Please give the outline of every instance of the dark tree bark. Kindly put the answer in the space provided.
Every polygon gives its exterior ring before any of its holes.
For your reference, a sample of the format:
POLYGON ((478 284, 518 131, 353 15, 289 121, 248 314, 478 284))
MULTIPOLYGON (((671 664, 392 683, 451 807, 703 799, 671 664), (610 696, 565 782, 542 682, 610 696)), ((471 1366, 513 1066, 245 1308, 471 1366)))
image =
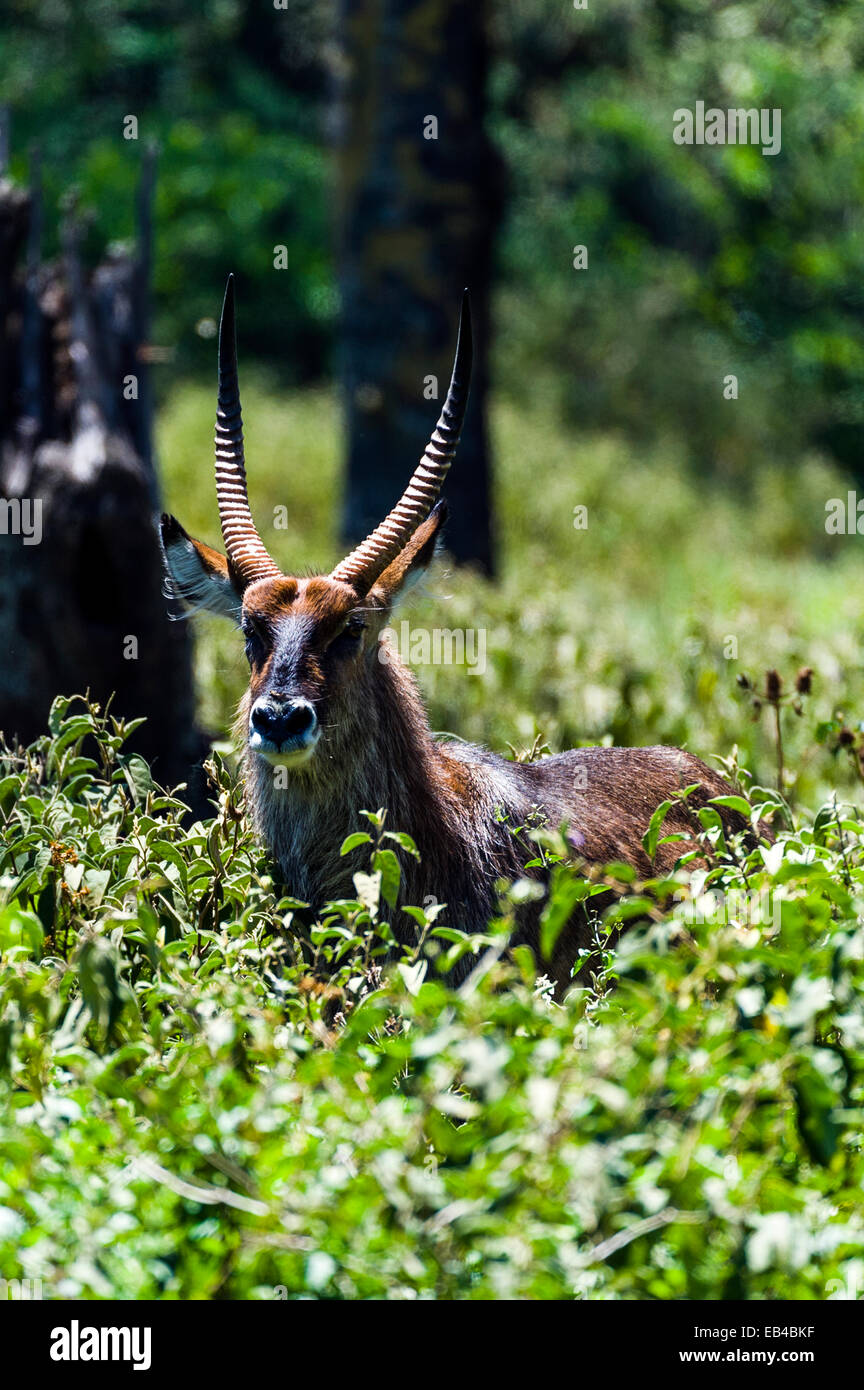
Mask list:
POLYGON ((455 557, 491 571, 493 555, 485 400, 488 376, 489 288, 492 245, 502 201, 501 164, 484 131, 486 54, 483 0, 340 0, 342 53, 338 78, 339 262, 343 310, 339 368, 347 421, 348 453, 344 533, 350 543, 371 531, 397 500, 427 440, 447 390, 463 285, 471 289, 476 349, 472 395, 460 449, 444 489, 450 505, 446 542, 455 557), (429 376, 437 379, 438 400, 423 395, 429 376))
POLYGON ((149 759, 162 783, 188 782, 197 801, 201 782, 194 768, 205 747, 195 725, 190 636, 184 623, 170 622, 154 522, 159 490, 153 461, 149 388, 146 379, 150 218, 154 160, 146 158, 139 211, 139 254, 112 253, 88 276, 79 258, 79 225, 74 213, 66 224, 62 257, 55 264, 40 263, 41 200, 37 162, 29 196, 6 181, 0 183, 0 728, 8 738, 27 742, 45 731, 50 702, 58 694, 86 693, 125 718, 147 716, 130 745, 149 759))

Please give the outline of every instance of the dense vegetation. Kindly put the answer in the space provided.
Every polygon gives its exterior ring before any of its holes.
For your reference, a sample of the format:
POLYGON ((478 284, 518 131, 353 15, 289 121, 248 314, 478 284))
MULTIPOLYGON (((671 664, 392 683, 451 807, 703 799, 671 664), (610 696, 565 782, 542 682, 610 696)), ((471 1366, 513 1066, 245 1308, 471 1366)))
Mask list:
MULTIPOLYGON (((184 826, 178 802, 153 787, 145 764, 123 755, 123 731, 79 701, 58 701, 42 744, 4 758, 0 786, 0 1276, 42 1278, 45 1296, 592 1298, 850 1297, 864 1269, 861 1120, 864 1085, 864 828, 857 808, 856 713, 861 707, 860 633, 850 597, 857 542, 840 538, 813 559, 829 472, 816 463, 802 469, 812 513, 770 472, 753 480, 755 505, 692 492, 682 468, 665 456, 626 466, 615 440, 571 439, 507 407, 497 414, 507 566, 500 588, 464 575, 437 578, 443 597, 415 599, 409 619, 488 629, 486 675, 443 667, 420 670, 436 727, 486 735, 498 748, 612 736, 623 742, 669 736, 751 766, 738 792, 773 817, 778 843, 751 853, 722 841, 710 812, 702 821, 709 871, 642 885, 611 869, 625 896, 620 911, 649 916, 598 969, 596 985, 555 1004, 524 954, 510 964, 498 952, 516 885, 481 942, 438 931, 429 905, 417 909, 419 947, 388 965, 377 903, 392 893, 407 846, 358 806, 357 901, 332 904, 311 932, 298 928, 291 899, 275 900, 268 863, 240 820, 240 790, 218 752, 212 760, 214 818, 184 826), (467 949, 478 964, 469 986, 455 993, 428 966, 467 949), (780 720, 786 774, 778 797, 775 710, 780 720), (588 531, 572 529, 572 505, 589 503, 588 531), (739 661, 722 655, 727 632, 740 636, 739 661), (548 488, 529 485, 543 450, 548 488), (755 712, 742 673, 768 697, 755 712)), ((247 412, 258 511, 290 501, 291 530, 267 535, 285 564, 332 560, 332 455, 319 396, 266 405, 252 389, 247 412), (290 440, 298 463, 287 469, 281 440, 290 440)), ((210 433, 210 396, 187 390, 165 415, 162 443, 172 503, 191 527, 214 539, 207 488, 188 489, 189 472, 210 433)), ((221 729, 243 674, 236 636, 207 622, 200 646, 206 712, 221 729)), ((545 920, 551 936, 562 908, 598 885, 558 864, 545 920)), ((537 843, 554 868, 558 846, 551 835, 537 843)))

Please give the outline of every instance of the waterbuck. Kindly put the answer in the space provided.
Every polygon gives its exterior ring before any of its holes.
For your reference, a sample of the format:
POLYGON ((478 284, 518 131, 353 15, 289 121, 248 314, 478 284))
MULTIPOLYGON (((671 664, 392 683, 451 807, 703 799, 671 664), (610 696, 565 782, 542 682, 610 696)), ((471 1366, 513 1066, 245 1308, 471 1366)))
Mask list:
MULTIPOLYGON (((419 863, 406 855, 400 901, 420 906, 432 899, 448 906, 439 920, 472 932, 482 931, 497 908, 496 882, 518 878, 537 845, 515 829, 544 821, 553 829, 565 824, 574 855, 590 865, 623 861, 644 875, 671 869, 683 844, 660 845, 653 866, 641 842, 658 803, 697 783, 686 804, 676 801, 664 824, 664 834, 693 834, 694 809, 732 788, 690 753, 668 747, 580 749, 517 764, 478 746, 434 739, 415 679, 391 647, 384 629, 398 593, 429 566, 446 513, 439 494, 456 450, 468 397, 472 350, 468 294, 463 301, 454 368, 443 412, 404 494, 384 521, 329 574, 302 578, 283 573, 269 555, 254 525, 248 500, 237 370, 233 277, 228 280, 220 326, 215 485, 226 556, 189 536, 172 516, 162 517, 162 544, 173 586, 189 608, 226 614, 242 629, 250 671, 250 684, 240 706, 237 729, 243 744, 247 796, 256 825, 290 891, 317 907, 330 898, 354 897, 352 856, 340 857, 342 842, 357 829, 360 809, 387 808, 389 826, 410 833, 420 851, 419 863)), ((562 989, 591 934, 587 918, 578 914, 560 936, 551 961, 540 960, 536 903, 519 923, 519 940, 532 946, 541 966, 562 989)), ((406 940, 415 927, 412 918, 396 910, 393 930, 406 940)), ((743 817, 723 811, 729 830, 745 829, 743 817)))

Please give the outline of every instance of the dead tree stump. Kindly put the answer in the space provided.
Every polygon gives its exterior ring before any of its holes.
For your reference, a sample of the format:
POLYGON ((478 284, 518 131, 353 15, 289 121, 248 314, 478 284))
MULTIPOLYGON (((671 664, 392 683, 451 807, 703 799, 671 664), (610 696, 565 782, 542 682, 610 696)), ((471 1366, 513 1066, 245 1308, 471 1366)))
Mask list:
POLYGON ((0 179, 0 730, 27 743, 45 730, 49 707, 56 694, 89 693, 124 718, 147 717, 130 746, 148 758, 162 784, 187 781, 196 800, 201 783, 194 770, 206 745, 195 723, 190 634, 185 624, 170 620, 154 519, 159 509, 159 487, 153 459, 150 393, 147 378, 150 232, 154 155, 144 160, 136 252, 112 252, 88 274, 79 251, 81 220, 74 211, 66 220, 62 254, 53 264, 41 262, 41 200, 37 163, 29 193, 0 179))

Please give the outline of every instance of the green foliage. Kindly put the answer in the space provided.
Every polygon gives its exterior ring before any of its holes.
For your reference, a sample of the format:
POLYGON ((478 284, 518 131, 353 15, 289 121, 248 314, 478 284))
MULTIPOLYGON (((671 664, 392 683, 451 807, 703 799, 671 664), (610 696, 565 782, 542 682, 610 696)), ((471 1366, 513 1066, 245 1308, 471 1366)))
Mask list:
MULTIPOLYGON (((864 1251, 860 1126, 864 1085, 864 826, 857 815, 832 805, 751 855, 705 831, 706 868, 630 889, 651 921, 625 938, 613 960, 599 925, 596 990, 577 989, 555 1004, 523 949, 511 965, 500 954, 518 883, 479 947, 416 908, 417 947, 396 953, 377 907, 391 863, 417 850, 375 811, 342 849, 357 859, 357 900, 330 904, 315 923, 300 925, 300 903, 275 897, 271 877, 242 819, 241 793, 217 756, 210 765, 216 814, 208 822, 184 823, 181 803, 160 791, 121 747, 128 730, 82 701, 57 701, 48 735, 32 748, 3 755, 0 784, 0 1276, 41 1278, 46 1297, 633 1298, 824 1298, 845 1281, 864 1251), (478 962, 466 986, 448 989, 439 950, 472 949, 478 962)), ((549 909, 597 888, 560 861, 553 873, 549 909)), ((629 912, 626 898, 605 927, 629 912)))
POLYGON ((503 378, 533 396, 539 369, 546 372, 573 419, 592 426, 613 424, 644 440, 669 433, 685 438, 693 460, 728 477, 745 478, 754 453, 772 454, 819 442, 852 468, 860 469, 860 430, 864 414, 861 335, 862 231, 862 17, 862 0, 696 4, 691 0, 625 0, 565 14, 558 0, 527 0, 494 8, 490 119, 512 175, 512 202, 502 248, 505 333, 497 347, 503 378), (772 156, 751 145, 678 145, 672 139, 673 112, 701 101, 709 108, 781 110, 782 149, 772 156), (727 373, 739 377, 739 400, 723 399, 727 373), (589 269, 573 270, 575 245, 588 247, 589 269))

